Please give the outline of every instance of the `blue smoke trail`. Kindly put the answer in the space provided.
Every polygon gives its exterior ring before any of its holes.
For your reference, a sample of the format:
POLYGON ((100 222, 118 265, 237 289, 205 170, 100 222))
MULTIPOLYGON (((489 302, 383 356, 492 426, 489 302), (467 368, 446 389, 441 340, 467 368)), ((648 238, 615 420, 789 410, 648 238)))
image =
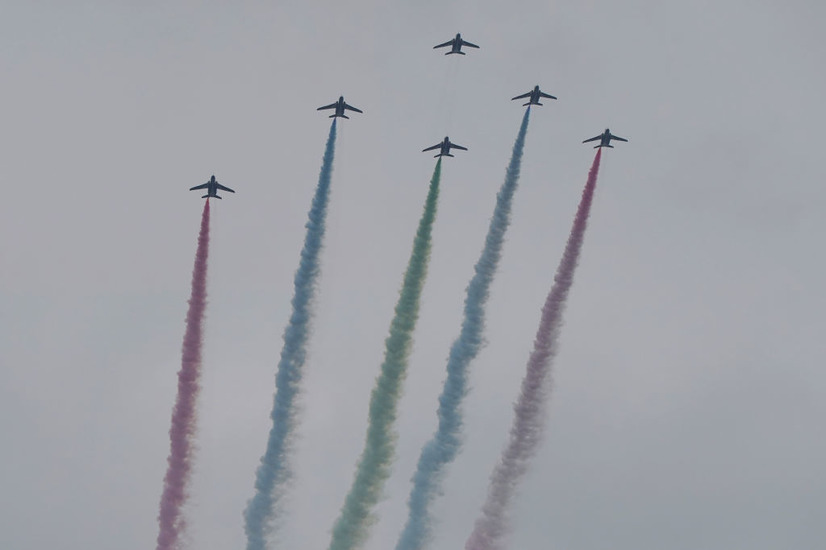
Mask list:
POLYGON ((302 370, 305 360, 311 313, 310 309, 319 272, 319 257, 325 230, 325 224, 335 147, 336 123, 334 119, 328 136, 318 183, 306 225, 307 230, 298 268, 295 275, 291 317, 283 335, 283 346, 276 374, 276 389, 271 417, 273 422, 266 449, 256 473, 255 494, 248 503, 244 515, 248 550, 265 550, 267 533, 278 510, 279 500, 291 475, 289 460, 289 446, 297 423, 294 403, 302 377, 302 370))
POLYGON ((468 285, 464 309, 464 319, 459 337, 453 343, 447 363, 447 376, 439 400, 438 417, 439 423, 438 430, 422 449, 408 502, 409 512, 407 522, 396 545, 396 550, 421 550, 432 535, 432 519, 428 508, 440 492, 445 467, 455 459, 461 447, 460 433, 463 421, 460 407, 467 390, 467 368, 482 347, 485 316, 485 307, 489 294, 489 290, 501 256, 505 233, 509 225, 512 199, 519 180, 521 161, 530 113, 529 107, 525 112, 514 146, 503 184, 497 196, 497 202, 490 224, 483 251, 475 267, 475 274, 468 285))

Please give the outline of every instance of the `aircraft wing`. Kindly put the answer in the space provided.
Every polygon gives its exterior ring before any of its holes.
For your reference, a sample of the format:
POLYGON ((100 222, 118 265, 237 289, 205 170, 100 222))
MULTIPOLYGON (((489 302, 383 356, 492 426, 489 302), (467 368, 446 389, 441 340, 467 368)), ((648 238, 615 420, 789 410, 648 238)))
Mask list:
POLYGON ((434 47, 433 49, 435 49, 443 47, 450 46, 453 44, 453 40, 450 40, 446 42, 435 46, 434 47))
POLYGON ((435 145, 422 150, 422 152, 424 152, 434 150, 441 148, 442 144, 443 143, 439 143, 435 145))
POLYGON ((344 104, 344 108, 347 109, 360 113, 363 113, 363 111, 350 105, 346 104, 346 101, 344 104))
POLYGON ((190 188, 190 190, 195 190, 204 189, 208 188, 209 184, 209 182, 190 188))
POLYGON ((316 110, 322 110, 334 108, 337 106, 337 103, 333 103, 325 106, 320 107, 316 110))
POLYGON ((234 193, 236 192, 232 189, 222 185, 216 182, 216 187, 221 190, 230 192, 234 193))
POLYGON ((611 137, 611 139, 613 139, 624 142, 628 142, 628 140, 612 134, 611 137))
POLYGON ((583 143, 591 142, 593 141, 600 140, 602 137, 602 135, 599 135, 592 138, 584 140, 583 143))
POLYGON ((517 97, 512 98, 512 100, 522 99, 523 98, 527 98, 531 96, 531 92, 529 92, 524 94, 516 96, 517 97))
POLYGON ((450 143, 450 147, 453 148, 461 150, 467 151, 467 148, 453 143, 450 143))
POLYGON ((474 48, 479 48, 479 46, 469 42, 462 40, 461 43, 462 45, 474 48))
POLYGON ((557 99, 556 97, 545 93, 540 91, 540 97, 555 99, 557 99))

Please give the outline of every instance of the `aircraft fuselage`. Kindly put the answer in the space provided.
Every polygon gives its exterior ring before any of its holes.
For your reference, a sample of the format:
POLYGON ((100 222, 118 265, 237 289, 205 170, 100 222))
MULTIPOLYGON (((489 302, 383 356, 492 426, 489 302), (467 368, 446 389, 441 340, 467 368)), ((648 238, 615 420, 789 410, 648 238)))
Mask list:
POLYGON ((345 108, 345 104, 343 96, 340 97, 336 103, 335 108, 335 113, 330 117, 334 118, 336 117, 349 118, 344 114, 345 108))
POLYGON ((450 52, 447 52, 447 55, 454 54, 466 55, 461 50, 462 43, 461 34, 457 33, 456 37, 453 40, 452 44, 452 48, 450 52))
POLYGON ((609 144, 613 136, 610 132, 610 130, 606 128, 605 132, 602 135, 601 144, 600 142, 600 147, 606 147, 613 148, 613 146, 609 144))

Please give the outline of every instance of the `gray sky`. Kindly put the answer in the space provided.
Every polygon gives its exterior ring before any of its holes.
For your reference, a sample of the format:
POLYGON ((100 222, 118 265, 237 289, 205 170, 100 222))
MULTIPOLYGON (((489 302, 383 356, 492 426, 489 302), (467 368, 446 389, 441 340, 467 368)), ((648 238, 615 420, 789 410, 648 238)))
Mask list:
POLYGON ((462 548, 482 501, 490 471, 502 447, 533 336, 594 152, 579 142, 609 128, 632 141, 604 154, 597 196, 562 335, 545 443, 518 501, 512 548, 817 549, 826 538, 825 403, 824 178, 819 146, 826 122, 825 7, 820 1, 562 2, 174 2, 5 2, 0 26, 0 177, 0 429, 5 467, 0 470, 0 548, 143 549, 153 546, 201 201, 186 189, 215 176, 238 191, 214 207, 198 457, 189 514, 193 548, 242 548, 242 512, 268 432, 274 374, 306 219, 330 120, 314 109, 341 96, 365 111, 340 126, 323 266, 304 392, 296 479, 279 547, 325 548, 363 442, 367 404, 434 159, 418 151, 447 135, 470 150, 446 162, 430 272, 399 422, 398 458, 368 550, 385 550, 397 541, 418 449, 436 427, 434 411, 450 343, 457 334, 465 288, 478 254, 523 110, 509 98, 538 85, 560 98, 533 112, 505 255, 489 304, 488 345, 472 368, 465 449, 447 476, 434 550, 462 548), (482 48, 458 59, 430 49, 458 32, 482 48))

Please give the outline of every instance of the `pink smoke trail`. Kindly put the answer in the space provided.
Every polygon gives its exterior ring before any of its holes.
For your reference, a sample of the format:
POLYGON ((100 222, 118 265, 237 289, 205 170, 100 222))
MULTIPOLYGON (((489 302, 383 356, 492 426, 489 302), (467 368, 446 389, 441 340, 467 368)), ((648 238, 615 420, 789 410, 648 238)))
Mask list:
POLYGON ((206 283, 209 236, 210 207, 208 198, 203 211, 192 278, 192 288, 182 349, 182 365, 178 375, 178 395, 172 414, 170 433, 170 451, 158 516, 159 528, 156 550, 172 550, 178 547, 179 539, 185 528, 185 522, 181 512, 188 496, 187 485, 190 477, 193 449, 192 441, 196 428, 195 407, 198 394, 201 363, 202 328, 206 303, 206 283))
POLYGON ((547 398, 550 390, 550 380, 546 383, 550 371, 551 363, 558 350, 557 341, 561 326, 564 309, 580 254, 597 179, 601 153, 601 148, 595 156, 564 253, 556 273, 553 284, 544 306, 532 353, 528 361, 526 375, 522 382, 521 393, 514 407, 515 414, 510 433, 510 439, 491 477, 487 498, 473 531, 465 545, 466 550, 501 550, 503 540, 510 530, 508 511, 518 483, 527 471, 530 459, 535 455, 542 436, 547 398))

